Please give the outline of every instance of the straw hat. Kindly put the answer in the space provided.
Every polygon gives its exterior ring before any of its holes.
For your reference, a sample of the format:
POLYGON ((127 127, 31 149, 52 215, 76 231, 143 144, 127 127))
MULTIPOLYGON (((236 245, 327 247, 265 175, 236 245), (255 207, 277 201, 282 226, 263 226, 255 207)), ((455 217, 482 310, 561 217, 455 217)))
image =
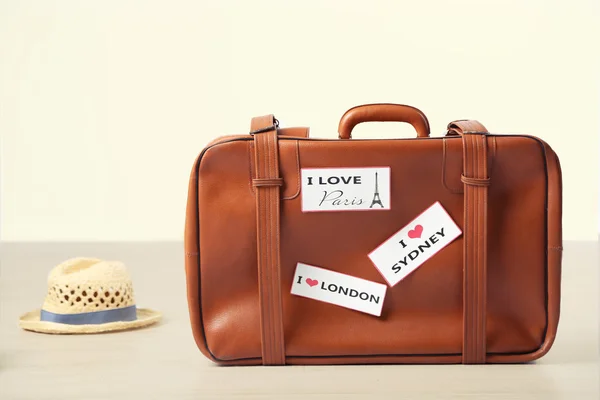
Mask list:
POLYGON ((161 313, 148 309, 137 308, 131 279, 124 264, 120 262, 105 261, 93 258, 72 258, 53 268, 48 277, 48 291, 41 310, 32 311, 20 316, 19 325, 23 329, 37 332, 59 334, 96 333, 138 328, 158 322, 161 318, 161 313))

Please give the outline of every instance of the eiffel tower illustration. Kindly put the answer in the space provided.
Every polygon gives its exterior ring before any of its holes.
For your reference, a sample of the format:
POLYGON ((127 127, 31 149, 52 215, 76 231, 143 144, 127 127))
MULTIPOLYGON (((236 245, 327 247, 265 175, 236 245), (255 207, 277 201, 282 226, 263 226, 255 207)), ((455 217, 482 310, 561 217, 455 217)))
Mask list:
POLYGON ((381 206, 381 208, 384 208, 384 206, 381 201, 379 194, 378 187, 378 174, 376 171, 375 182, 375 190, 373 199, 371 204, 369 208, 373 208, 373 206, 377 204, 381 206))

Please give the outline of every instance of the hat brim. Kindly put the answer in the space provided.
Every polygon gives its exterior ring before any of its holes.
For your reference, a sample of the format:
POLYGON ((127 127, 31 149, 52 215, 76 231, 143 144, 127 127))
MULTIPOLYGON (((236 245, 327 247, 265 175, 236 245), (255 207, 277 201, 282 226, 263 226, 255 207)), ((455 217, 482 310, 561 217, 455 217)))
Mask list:
POLYGON ((161 313, 152 309, 137 308, 137 319, 133 321, 121 321, 99 324, 72 325, 45 321, 40 320, 41 309, 29 312, 21 316, 19 320, 19 326, 26 330, 42 333, 57 334, 87 334, 109 332, 119 331, 140 328, 156 323, 161 319, 161 313))

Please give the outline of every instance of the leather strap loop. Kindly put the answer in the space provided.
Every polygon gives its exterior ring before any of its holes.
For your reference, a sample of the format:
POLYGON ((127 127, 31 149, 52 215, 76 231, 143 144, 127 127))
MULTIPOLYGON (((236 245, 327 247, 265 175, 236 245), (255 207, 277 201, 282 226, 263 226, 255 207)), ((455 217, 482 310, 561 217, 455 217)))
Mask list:
POLYGON ((253 179, 252 182, 254 187, 275 186, 282 186, 283 184, 283 179, 281 178, 275 178, 269 179, 265 178, 263 179, 253 179))
MULTIPOLYGON (((489 181, 487 163, 487 135, 481 134, 463 134, 463 174, 461 178, 464 184, 464 220, 463 299, 463 364, 482 364, 486 362, 486 352, 487 260, 487 221, 488 189, 489 181)), ((464 133, 463 127, 458 128, 464 133)))
POLYGON ((485 179, 475 178, 470 178, 463 175, 461 175, 461 180, 464 184, 468 185, 477 186, 489 186, 490 184, 490 180, 489 178, 485 179))
POLYGON ((255 176, 252 183, 255 187, 257 230, 257 255, 262 356, 264 365, 285 365, 285 349, 282 310, 282 303, 280 269, 280 192, 283 181, 279 174, 278 129, 265 129, 276 125, 273 115, 266 116, 253 118, 251 125, 251 130, 254 134, 255 162, 255 176))

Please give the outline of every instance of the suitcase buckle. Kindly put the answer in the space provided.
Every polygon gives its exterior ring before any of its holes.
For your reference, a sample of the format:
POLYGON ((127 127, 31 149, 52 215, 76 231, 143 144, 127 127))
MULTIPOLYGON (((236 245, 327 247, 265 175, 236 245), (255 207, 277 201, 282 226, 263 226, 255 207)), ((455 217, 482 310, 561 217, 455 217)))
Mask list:
POLYGON ((270 126, 252 131, 249 132, 249 134, 253 136, 253 135, 262 133, 274 130, 277 130, 279 127, 279 122, 275 117, 274 119, 274 124, 270 126))

